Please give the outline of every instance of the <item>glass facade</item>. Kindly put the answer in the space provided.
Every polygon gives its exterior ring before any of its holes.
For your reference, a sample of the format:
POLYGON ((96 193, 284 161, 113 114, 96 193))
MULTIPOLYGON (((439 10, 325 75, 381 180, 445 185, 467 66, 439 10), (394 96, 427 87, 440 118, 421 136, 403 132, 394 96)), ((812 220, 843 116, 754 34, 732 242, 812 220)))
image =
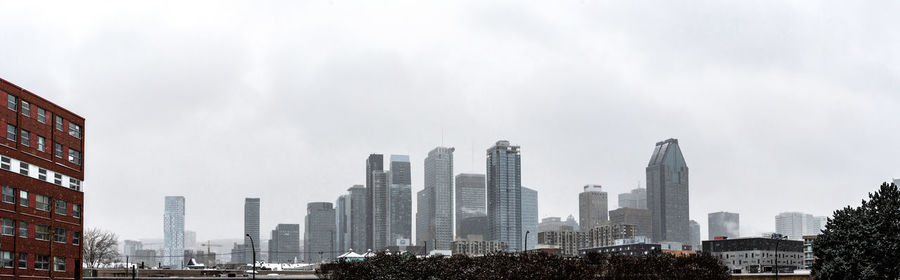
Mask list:
POLYGON ((672 241, 690 244, 689 207, 689 191, 688 168, 680 149, 677 139, 669 139, 657 143, 650 161, 646 169, 647 195, 647 206, 651 213, 652 240, 656 242, 663 241, 672 241))
POLYGON ((486 239, 503 242, 508 245, 508 251, 520 251, 523 243, 522 236, 522 212, 521 160, 518 146, 511 146, 508 141, 498 141, 495 146, 488 149, 486 163, 488 230, 486 239))

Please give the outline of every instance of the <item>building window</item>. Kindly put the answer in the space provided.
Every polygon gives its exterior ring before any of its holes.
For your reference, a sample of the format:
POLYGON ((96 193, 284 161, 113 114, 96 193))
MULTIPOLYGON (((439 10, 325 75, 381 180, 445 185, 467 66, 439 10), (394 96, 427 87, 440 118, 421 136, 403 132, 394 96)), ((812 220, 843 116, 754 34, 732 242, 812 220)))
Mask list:
POLYGON ((28 192, 23 190, 20 190, 19 201, 19 205, 24 207, 28 207, 28 192))
POLYGON ((20 168, 19 173, 23 175, 28 176, 29 174, 29 164, 24 162, 20 162, 20 168))
POLYGON ((36 255, 35 259, 34 268, 34 269, 39 270, 49 270, 49 260, 50 260, 49 256, 43 255, 36 255))
POLYGON ((81 191, 81 181, 74 178, 70 178, 70 183, 69 181, 70 188, 79 191, 81 191))
POLYGON ((43 181, 46 181, 47 179, 47 170, 42 168, 39 168, 38 171, 39 171, 38 178, 43 181))
POLYGON ((41 108, 42 107, 37 107, 38 117, 38 121, 42 123, 46 123, 46 113, 45 109, 41 108))
POLYGON ((8 186, 3 186, 2 189, 2 201, 6 203, 10 203, 14 204, 15 196, 14 198, 15 191, 12 187, 8 186))
POLYGON ((7 157, 0 157, 0 168, 9 171, 11 167, 11 159, 7 157))
POLYGON ((69 135, 80 139, 82 136, 81 126, 78 125, 73 123, 69 122, 69 135))
POLYGON ((67 205, 66 201, 58 199, 56 201, 55 209, 55 213, 63 216, 67 215, 67 205))
POLYGON ((35 238, 36 240, 49 241, 50 239, 50 226, 46 225, 35 225, 35 238))
POLYGON ((26 101, 22 100, 21 105, 22 109, 21 111, 23 115, 30 117, 30 104, 26 101))
POLYGON ((8 108, 13 111, 16 111, 17 109, 17 101, 16 97, 10 94, 8 94, 8 108))
POLYGON ((60 185, 61 187, 62 183, 62 175, 58 173, 55 173, 54 176, 54 180, 55 184, 60 185))
POLYGON ((54 257, 54 271, 61 272, 65 272, 66 270, 66 259, 63 257, 54 257))
POLYGON ((80 232, 76 231, 74 233, 73 231, 72 244, 75 245, 80 245, 80 241, 81 237, 80 232))
POLYGON ((15 234, 15 221, 11 219, 7 218, 0 218, 0 234, 7 236, 14 236, 15 234))
POLYGON ((45 146, 45 138, 41 136, 38 135, 37 138, 37 150, 43 152, 45 152, 46 147, 45 146))
POLYGON ((68 158, 69 162, 80 165, 81 163, 81 155, 79 151, 69 148, 68 158))
POLYGON ((81 205, 77 204, 73 204, 73 212, 72 216, 75 218, 80 218, 81 216, 81 205))
POLYGON ((23 221, 20 221, 19 224, 19 237, 22 238, 27 238, 28 236, 28 223, 23 221))
POLYGON ((26 146, 30 146, 30 135, 29 131, 23 129, 22 131, 21 129, 21 144, 26 146))
POLYGON ((63 153, 62 146, 60 143, 54 143, 55 145, 54 153, 57 158, 61 158, 63 157, 63 153))
POLYGON ((55 128, 60 131, 63 131, 63 118, 57 115, 55 119, 55 128))
POLYGON ((7 139, 11 141, 16 141, 16 127, 12 125, 8 124, 7 125, 7 139))
POLYGON ((40 210, 49 212, 50 210, 50 201, 49 197, 41 195, 37 195, 35 196, 36 202, 36 208, 40 210))
POLYGON ((26 253, 19 253, 18 264, 18 268, 23 269, 27 269, 27 262, 28 254, 26 253))
POLYGON ((63 228, 55 228, 54 231, 54 242, 62 243, 66 243, 66 230, 63 228))
POLYGON ((6 251, 0 251, 0 265, 5 268, 12 268, 14 263, 13 256, 12 252, 6 251))

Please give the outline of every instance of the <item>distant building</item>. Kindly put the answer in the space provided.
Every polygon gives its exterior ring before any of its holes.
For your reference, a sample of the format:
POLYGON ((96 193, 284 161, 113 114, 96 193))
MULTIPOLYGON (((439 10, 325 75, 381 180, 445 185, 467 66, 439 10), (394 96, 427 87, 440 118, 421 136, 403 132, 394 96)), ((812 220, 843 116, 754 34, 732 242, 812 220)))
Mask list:
POLYGON ((365 248, 376 250, 373 237, 375 230, 375 223, 376 208, 383 212, 386 205, 381 205, 383 202, 376 203, 375 194, 375 187, 373 184, 373 175, 375 171, 383 171, 383 155, 379 154, 370 154, 366 161, 366 167, 365 174, 366 182, 365 186, 366 190, 366 227, 365 234, 366 242, 365 248))
POLYGON ((691 232, 690 239, 690 245, 692 250, 695 251, 700 251, 702 247, 701 234, 700 226, 699 223, 694 220, 690 220, 690 228, 691 232))
POLYGON ((601 185, 585 185, 582 192, 579 195, 579 210, 580 228, 589 229, 605 224, 609 221, 608 214, 608 194, 601 190, 601 185))
POLYGON ((635 234, 636 226, 625 224, 611 224, 609 225, 602 225, 591 229, 590 231, 586 232, 586 242, 585 247, 591 248, 595 248, 615 245, 616 240, 627 239, 631 239, 635 238, 635 234))
POLYGON ((652 240, 657 241, 675 241, 685 243, 690 243, 689 212, 689 179, 688 167, 683 156, 677 139, 670 139, 657 143, 649 163, 646 169, 647 185, 647 204, 651 214, 652 240))
POLYGON ((523 243, 522 208, 521 159, 519 146, 512 146, 508 141, 502 140, 487 150, 486 164, 488 228, 487 240, 495 240, 507 244, 510 251, 520 251, 523 243))
POLYGON ((774 272, 776 255, 775 248, 778 242, 778 271, 784 273, 790 273, 795 270, 803 267, 802 241, 786 240, 779 240, 768 238, 734 238, 736 239, 712 240, 703 241, 703 252, 708 253, 717 258, 735 274, 753 273, 774 272))
POLYGON ((818 235, 804 235, 803 238, 803 269, 811 269, 813 265, 815 260, 814 251, 814 245, 816 238, 817 240, 818 235))
POLYGON ((368 248, 366 244, 367 240, 367 236, 366 227, 367 223, 366 218, 367 213, 366 188, 362 185, 355 185, 348 189, 348 198, 349 206, 348 208, 350 213, 347 219, 349 224, 348 229, 350 245, 348 249, 353 249, 358 252, 365 252, 368 248))
POLYGON ((126 256, 134 257, 135 256, 137 251, 143 249, 143 245, 140 241, 130 240, 124 240, 123 243, 123 255, 126 256))
POLYGON ((431 223, 427 225, 426 236, 430 246, 434 245, 433 249, 440 250, 450 250, 451 244, 453 240, 453 218, 454 214, 453 209, 453 153, 456 148, 448 147, 437 147, 430 151, 424 161, 424 187, 431 203, 425 212, 430 215, 424 218, 431 223))
POLYGON ((618 208, 620 209, 613 210, 609 212, 609 216, 610 222, 608 223, 612 225, 619 224, 635 225, 635 236, 644 236, 650 238, 652 235, 652 230, 650 214, 650 210, 646 209, 624 208, 618 208))
POLYGON ((335 215, 332 203, 328 202, 312 202, 307 204, 307 214, 305 218, 304 247, 304 252, 305 262, 314 263, 331 260, 337 255, 333 250, 334 245, 335 223, 334 225, 335 215))
POLYGON ((427 252, 434 248, 434 233, 433 198, 433 188, 426 188, 417 192, 416 232, 415 240, 414 244, 421 246, 423 246, 424 250, 427 252))
POLYGON ((197 248, 198 248, 197 241, 197 236, 196 232, 188 230, 187 231, 186 229, 184 234, 185 238, 184 245, 186 250, 193 250, 197 248))
POLYGON ((293 263, 302 259, 300 255, 300 239, 299 224, 278 224, 275 229, 271 232, 272 237, 269 241, 268 251, 268 262, 273 263, 293 263))
POLYGON ((740 219, 738 213, 720 212, 708 213, 708 235, 709 239, 713 239, 716 237, 723 236, 729 238, 736 238, 740 237, 740 219))
POLYGON ((261 252, 262 241, 260 238, 260 198, 245 198, 244 213, 244 247, 243 261, 240 263, 252 263, 252 259, 253 255, 251 251, 255 250, 258 260, 261 252), (247 235, 251 236, 254 244, 251 244, 250 239, 247 235))
POLYGON ((598 253, 606 255, 617 255, 634 256, 653 255, 662 253, 662 247, 660 244, 650 243, 633 243, 631 244, 625 244, 583 249, 579 250, 581 256, 591 253, 598 253))
POLYGON ((825 225, 826 221, 825 217, 811 215, 799 212, 784 212, 776 215, 776 232, 785 236, 793 240, 802 240, 802 236, 807 235, 816 235, 820 234, 825 225))
POLYGON ((158 267, 158 265, 161 261, 157 256, 157 251, 150 249, 140 249, 135 251, 131 257, 131 262, 135 264, 140 268, 140 265, 143 264, 146 268, 158 267))
POLYGON ((471 230, 462 228, 464 220, 473 217, 486 217, 485 178, 485 174, 468 174, 465 173, 457 175, 455 179, 456 183, 455 196, 456 222, 456 236, 462 238, 466 238, 463 233, 471 232, 471 230))
POLYGON ((496 241, 486 241, 480 236, 474 235, 467 239, 459 239, 451 243, 451 250, 454 255, 458 254, 470 256, 483 256, 489 254, 507 251, 508 247, 505 243, 496 241))
POLYGON ((411 169, 408 155, 391 155, 389 184, 390 186, 390 234, 389 245, 393 245, 397 246, 409 243, 412 239, 412 204, 411 181, 411 169))
POLYGON ((461 225, 461 231, 457 233, 457 239, 469 239, 471 235, 485 236, 487 232, 487 216, 484 215, 480 216, 469 217, 460 221, 461 225))
POLYGON ((372 201, 374 205, 371 211, 374 211, 373 218, 373 230, 371 236, 374 251, 380 251, 390 244, 390 192, 388 184, 388 173, 381 170, 376 170, 371 173, 373 193, 374 196, 372 201))
POLYGON ((628 208, 643 209, 647 209, 647 194, 646 189, 642 188, 637 188, 632 190, 628 193, 623 193, 618 195, 618 204, 619 208, 628 208))
POLYGON ((532 250, 537 243, 537 232, 539 232, 538 201, 538 191, 529 188, 523 187, 522 186, 521 191, 522 202, 521 203, 522 207, 521 211, 522 215, 521 222, 522 220, 522 234, 524 239, 527 231, 527 239, 522 241, 526 244, 522 244, 527 246, 522 250, 532 250))
MULTIPOLYGON (((576 227, 566 222, 562 221, 560 217, 547 217, 543 218, 539 224, 538 229, 539 232, 562 231, 577 231, 576 227)), ((575 225, 577 226, 577 222, 575 225)))
MULTIPOLYGON (((350 248, 349 227, 349 223, 348 218, 350 213, 349 208, 349 195, 345 194, 338 197, 335 203, 335 223, 336 227, 335 242, 335 246, 334 250, 337 252, 345 252, 350 248)), ((270 252, 271 248, 271 239, 270 241, 270 252)))
POLYGON ((163 257, 162 262, 163 266, 178 269, 184 268, 182 263, 184 256, 184 227, 185 205, 185 198, 182 196, 165 196, 165 203, 164 226, 164 240, 163 257))
POLYGON ((564 231, 551 231, 539 232, 537 235, 537 246, 547 248, 547 246, 539 246, 542 245, 548 245, 553 248, 557 248, 558 250, 557 254, 565 256, 579 256, 579 250, 590 247, 589 235, 585 232, 573 231, 564 231))

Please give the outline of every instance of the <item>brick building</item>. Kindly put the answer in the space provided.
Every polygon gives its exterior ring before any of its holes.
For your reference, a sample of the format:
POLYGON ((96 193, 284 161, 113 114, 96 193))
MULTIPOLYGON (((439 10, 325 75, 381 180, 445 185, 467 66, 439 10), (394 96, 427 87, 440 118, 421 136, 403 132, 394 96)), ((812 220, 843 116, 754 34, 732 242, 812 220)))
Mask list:
POLYGON ((79 116, 5 80, 0 79, 0 100, 7 105, 0 110, 0 126, 6 127, 6 137, 0 138, 0 185, 2 189, 0 203, 0 279, 80 279, 83 223, 83 201, 82 182, 84 178, 84 118, 79 116))

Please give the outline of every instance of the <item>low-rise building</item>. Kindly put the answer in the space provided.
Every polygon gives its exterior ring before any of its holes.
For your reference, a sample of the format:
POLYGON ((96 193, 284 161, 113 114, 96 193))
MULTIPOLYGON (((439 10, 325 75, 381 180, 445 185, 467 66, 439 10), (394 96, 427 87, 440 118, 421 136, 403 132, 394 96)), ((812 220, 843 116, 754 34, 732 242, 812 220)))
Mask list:
POLYGON ((470 256, 482 256, 494 253, 508 251, 508 246, 505 242, 495 241, 484 241, 482 236, 474 235, 469 235, 470 239, 461 239, 451 242, 451 251, 453 255, 460 254, 470 256))
POLYGON ((636 227, 635 225, 627 224, 610 224, 608 225, 603 225, 592 228, 587 232, 585 244, 582 248, 595 248, 615 245, 615 241, 619 239, 630 239, 635 237, 636 227))
POLYGON ((813 254, 814 243, 818 235, 807 235, 803 237, 803 264, 805 269, 811 269, 814 263, 815 259, 814 252, 813 254))
POLYGON ((703 241, 703 252, 708 253, 717 258, 731 270, 733 274, 774 272, 777 266, 777 271, 788 273, 803 267, 803 256, 802 251, 803 241, 789 240, 782 240, 767 238, 738 238, 735 239, 711 240, 703 241))
POLYGON ((538 244, 540 248, 556 248, 558 254, 565 256, 576 256, 579 254, 579 250, 588 247, 587 233, 574 231, 547 231, 538 233, 538 244))
POLYGON ((588 248, 579 250, 580 255, 583 256, 592 253, 598 253, 606 255, 616 255, 637 256, 657 254, 662 252, 661 245, 652 243, 637 243, 635 244, 629 244, 608 246, 593 248, 588 248))

